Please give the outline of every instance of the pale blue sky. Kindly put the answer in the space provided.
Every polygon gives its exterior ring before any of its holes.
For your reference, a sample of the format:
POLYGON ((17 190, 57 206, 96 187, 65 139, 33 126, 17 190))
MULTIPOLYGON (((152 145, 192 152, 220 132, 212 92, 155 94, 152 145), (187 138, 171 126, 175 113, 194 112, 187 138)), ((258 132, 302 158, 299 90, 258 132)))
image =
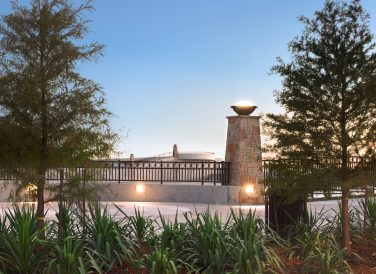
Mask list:
MULTIPOLYGON (((218 157, 224 157, 227 122, 226 116, 233 114, 230 105, 242 99, 253 101, 259 108, 255 114, 280 111, 273 98, 273 90, 280 88, 280 79, 274 75, 269 75, 270 69, 278 56, 288 59, 287 44, 295 36, 301 33, 302 26, 296 18, 300 15, 311 17, 314 11, 322 7, 324 0, 132 0, 97 0, 93 2, 97 10, 87 16, 92 20, 91 31, 88 39, 97 41, 106 45, 105 55, 99 63, 80 66, 80 71, 102 85, 106 94, 108 108, 114 113, 113 126, 122 136, 119 148, 126 156, 133 152, 136 157, 153 155, 171 151, 173 144, 177 143, 181 151, 206 151, 215 152, 218 157)), ((371 29, 376 33, 376 0, 362 0, 363 5, 371 15, 371 29)), ((0 14, 7 14, 10 10, 10 1, 0 0, 0 14)))

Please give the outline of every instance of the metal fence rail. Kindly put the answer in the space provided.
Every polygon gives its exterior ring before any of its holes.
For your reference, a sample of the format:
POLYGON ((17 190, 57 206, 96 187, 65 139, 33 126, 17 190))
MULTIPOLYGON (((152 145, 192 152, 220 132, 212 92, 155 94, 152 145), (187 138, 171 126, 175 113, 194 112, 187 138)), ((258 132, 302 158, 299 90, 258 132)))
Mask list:
MULTIPOLYGON (((200 182, 201 184, 208 183, 227 185, 229 181, 229 163, 225 162, 207 161, 182 161, 177 162, 157 161, 97 161, 86 167, 75 167, 51 168, 46 173, 46 179, 51 181, 60 180, 61 170, 63 170, 64 180, 68 180, 77 177, 85 177, 86 180, 99 181, 113 181, 117 182, 136 181, 151 181, 163 183, 164 182, 200 182)), ((22 169, 18 169, 11 171, 3 169, 0 172, 0 180, 14 180, 21 177, 19 176, 26 173, 22 169)))
MULTIPOLYGON (((285 173, 291 175, 288 171, 296 172, 300 176, 309 176, 315 172, 322 175, 327 183, 332 186, 329 193, 337 195, 341 193, 339 184, 341 169, 341 160, 332 158, 320 158, 318 159, 273 159, 263 160, 263 174, 265 183, 269 179, 283 179, 285 173)), ((349 157, 348 160, 347 165, 349 172, 349 178, 355 187, 351 191, 355 194, 364 190, 364 186, 367 185, 376 195, 376 163, 374 158, 358 157, 349 157)), ((325 193, 324 191, 316 190, 315 194, 325 193)))

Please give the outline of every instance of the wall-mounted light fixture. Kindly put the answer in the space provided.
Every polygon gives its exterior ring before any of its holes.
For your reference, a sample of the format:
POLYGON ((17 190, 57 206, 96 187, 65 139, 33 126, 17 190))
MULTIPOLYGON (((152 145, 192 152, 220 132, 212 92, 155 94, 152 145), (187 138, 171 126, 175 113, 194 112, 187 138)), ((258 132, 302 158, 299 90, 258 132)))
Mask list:
POLYGON ((34 183, 30 182, 30 184, 29 182, 25 188, 25 192, 27 195, 31 195, 36 193, 37 189, 37 187, 34 183))
POLYGON ((253 194, 255 192, 255 188, 254 185, 250 184, 249 184, 245 186, 245 193, 249 195, 253 194))
POLYGON ((140 184, 136 184, 134 188, 135 192, 139 193, 143 193, 145 190, 144 184, 138 183, 140 184))

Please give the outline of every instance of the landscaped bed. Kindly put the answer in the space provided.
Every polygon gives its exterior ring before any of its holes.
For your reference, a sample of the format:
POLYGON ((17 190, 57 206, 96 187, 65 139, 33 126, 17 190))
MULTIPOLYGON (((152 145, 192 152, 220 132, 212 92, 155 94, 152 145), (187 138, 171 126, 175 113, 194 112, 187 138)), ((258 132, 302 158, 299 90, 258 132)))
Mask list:
POLYGON ((224 221, 217 214, 184 212, 185 221, 179 222, 177 218, 170 220, 161 215, 155 219, 144 217, 136 207, 134 216, 129 216, 119 208, 116 220, 105 208, 95 204, 91 205, 86 215, 73 207, 60 207, 59 212, 54 220, 46 221, 44 231, 36 231, 36 219, 32 209, 15 207, 8 210, 2 215, 0 222, 0 271, 7 273, 195 273, 349 273, 376 273, 376 201, 370 198, 367 207, 361 206, 351 212, 352 252, 351 256, 347 256, 345 250, 341 249, 339 244, 341 232, 340 214, 323 212, 308 215, 305 222, 299 222, 287 229, 283 234, 283 238, 266 227, 263 221, 251 212, 247 214, 233 210, 224 221))

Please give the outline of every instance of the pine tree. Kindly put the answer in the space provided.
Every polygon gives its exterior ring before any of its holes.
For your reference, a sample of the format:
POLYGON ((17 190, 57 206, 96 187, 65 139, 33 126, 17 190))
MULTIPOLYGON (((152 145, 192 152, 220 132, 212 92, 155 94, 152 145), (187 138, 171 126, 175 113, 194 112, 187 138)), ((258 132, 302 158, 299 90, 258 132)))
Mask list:
POLYGON ((107 155, 112 150, 116 135, 111 131, 109 119, 112 114, 106 109, 103 91, 100 85, 82 76, 76 67, 83 62, 95 61, 102 56, 103 45, 95 42, 85 44, 85 39, 88 32, 88 22, 85 18, 85 13, 93 9, 90 1, 74 6, 69 0, 33 0, 27 7, 13 1, 11 14, 2 17, 0 27, 0 164, 9 167, 20 167, 35 171, 35 181, 37 196, 37 207, 38 227, 43 228, 44 206, 44 195, 46 184, 46 171, 51 168, 81 164, 93 158, 107 155))
POLYGON ((292 56, 291 61, 285 62, 279 58, 278 63, 271 70, 282 77, 282 90, 275 92, 276 101, 284 108, 285 113, 280 115, 268 114, 265 122, 265 126, 269 135, 274 142, 271 146, 272 150, 282 157, 299 157, 312 158, 327 157, 340 159, 340 184, 342 195, 342 235, 343 245, 350 253, 349 206, 350 189, 348 160, 349 156, 369 156, 375 154, 376 132, 376 59, 374 38, 369 28, 369 16, 364 10, 358 0, 354 0, 350 3, 327 0, 324 5, 323 9, 315 13, 312 19, 302 16, 298 19, 305 25, 303 33, 292 40, 289 45, 289 50, 292 56))

